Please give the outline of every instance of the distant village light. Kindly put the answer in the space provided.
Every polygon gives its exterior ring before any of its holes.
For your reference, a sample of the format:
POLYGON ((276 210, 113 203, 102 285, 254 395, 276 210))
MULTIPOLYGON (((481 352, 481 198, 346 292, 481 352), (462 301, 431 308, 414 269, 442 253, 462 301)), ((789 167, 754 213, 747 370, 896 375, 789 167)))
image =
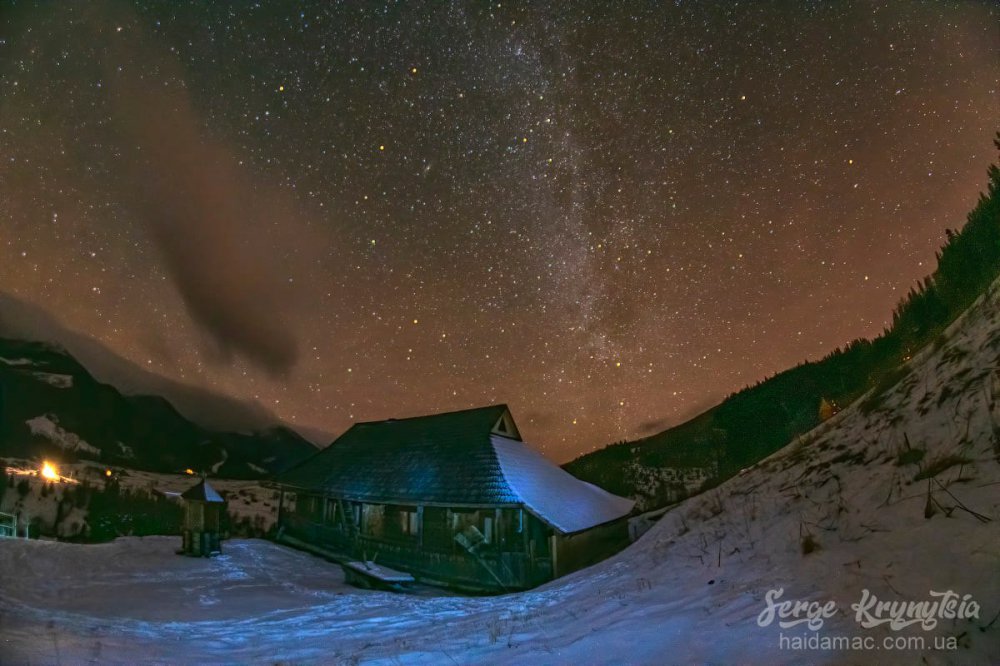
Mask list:
POLYGON ((194 473, 193 469, 189 468, 187 468, 186 470, 185 468, 185 473, 189 475, 194 475, 194 473))

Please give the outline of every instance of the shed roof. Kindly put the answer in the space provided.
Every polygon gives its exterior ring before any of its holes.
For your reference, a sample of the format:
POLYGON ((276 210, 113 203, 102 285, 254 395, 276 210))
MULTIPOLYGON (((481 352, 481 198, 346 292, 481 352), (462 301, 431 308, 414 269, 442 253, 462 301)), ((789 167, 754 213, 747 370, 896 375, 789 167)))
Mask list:
POLYGON ((204 478, 198 484, 190 488, 181 494, 181 499, 211 503, 223 503, 226 501, 213 489, 204 478))
POLYGON ((506 405, 499 405, 411 418, 355 424, 325 449, 275 479, 278 484, 304 490, 311 490, 351 500, 381 503, 462 506, 523 506, 561 532, 579 531, 621 517, 630 511, 634 502, 613 495, 573 477, 522 442, 506 405))

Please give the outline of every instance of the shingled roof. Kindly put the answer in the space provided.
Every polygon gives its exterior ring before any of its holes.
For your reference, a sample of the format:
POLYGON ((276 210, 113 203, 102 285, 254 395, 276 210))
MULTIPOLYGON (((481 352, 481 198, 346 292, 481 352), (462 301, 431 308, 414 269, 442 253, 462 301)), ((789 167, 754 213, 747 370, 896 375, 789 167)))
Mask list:
POLYGON ((506 405, 499 405, 412 418, 355 424, 324 450, 275 478, 277 483, 292 489, 309 490, 351 500, 379 503, 455 506, 524 507, 561 532, 574 532, 619 518, 630 511, 634 502, 613 495, 573 477, 523 443, 506 405))

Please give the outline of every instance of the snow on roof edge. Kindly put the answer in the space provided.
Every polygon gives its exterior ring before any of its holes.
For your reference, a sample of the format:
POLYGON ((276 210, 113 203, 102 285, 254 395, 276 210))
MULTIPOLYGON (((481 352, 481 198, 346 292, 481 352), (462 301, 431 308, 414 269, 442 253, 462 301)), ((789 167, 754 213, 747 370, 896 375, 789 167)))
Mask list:
POLYGON ((564 534, 579 532, 622 518, 630 513, 635 503, 633 500, 617 496, 573 476, 547 459, 524 442, 492 435, 491 440, 501 471, 510 487, 522 500, 527 508, 539 518, 564 534))

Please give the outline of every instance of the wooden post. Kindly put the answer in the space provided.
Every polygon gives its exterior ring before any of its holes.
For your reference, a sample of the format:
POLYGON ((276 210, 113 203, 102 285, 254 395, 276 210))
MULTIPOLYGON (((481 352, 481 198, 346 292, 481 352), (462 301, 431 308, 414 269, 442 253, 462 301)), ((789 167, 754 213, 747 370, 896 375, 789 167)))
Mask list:
POLYGON ((534 563, 529 544, 528 533, 528 527, 526 524, 523 508, 518 508, 517 518, 520 529, 522 542, 522 550, 526 563, 527 573, 530 579, 534 577, 534 563))
POLYGON ((558 569, 558 537, 554 532, 550 538, 550 548, 552 564, 553 578, 557 578, 559 576, 558 569))
POLYGON ((345 506, 342 499, 338 497, 337 501, 340 512, 340 520, 342 529, 349 534, 352 532, 348 527, 348 522, 346 514, 345 506))

